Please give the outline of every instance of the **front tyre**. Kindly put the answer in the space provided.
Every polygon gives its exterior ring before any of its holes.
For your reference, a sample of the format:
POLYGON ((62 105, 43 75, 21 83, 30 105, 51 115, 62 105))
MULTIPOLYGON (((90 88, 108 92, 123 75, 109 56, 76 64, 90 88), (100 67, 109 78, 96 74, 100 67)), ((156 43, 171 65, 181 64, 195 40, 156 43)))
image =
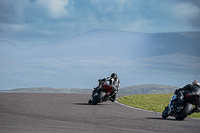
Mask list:
POLYGON ((191 113, 192 109, 192 104, 188 103, 187 103, 183 110, 175 116, 176 120, 183 120, 184 119, 191 113))
POLYGON ((91 98, 88 102, 88 104, 91 104, 92 102, 91 98))
POLYGON ((162 118, 165 119, 169 116, 168 111, 168 107, 166 107, 162 114, 162 118))
POLYGON ((94 105, 95 105, 101 102, 102 99, 103 101, 103 99, 106 95, 107 94, 103 91, 99 92, 99 94, 95 97, 93 98, 92 103, 94 105))

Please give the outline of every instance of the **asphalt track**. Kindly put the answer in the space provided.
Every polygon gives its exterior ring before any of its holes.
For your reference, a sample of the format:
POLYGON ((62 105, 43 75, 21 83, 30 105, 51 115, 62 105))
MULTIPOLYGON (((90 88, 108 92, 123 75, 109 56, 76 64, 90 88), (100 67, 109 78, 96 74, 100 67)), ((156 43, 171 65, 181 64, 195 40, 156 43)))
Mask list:
POLYGON ((187 118, 182 121, 178 121, 171 117, 165 120, 161 118, 161 114, 157 113, 144 111, 131 108, 123 106, 117 103, 113 103, 109 101, 96 105, 88 105, 87 102, 91 95, 83 94, 47 94, 41 93, 37 94, 32 93, 28 94, 24 93, 0 93, 0 133, 108 133, 129 133, 127 132, 136 133, 153 133, 157 132, 184 133, 192 132, 195 133, 199 132, 200 128, 200 120, 187 118))

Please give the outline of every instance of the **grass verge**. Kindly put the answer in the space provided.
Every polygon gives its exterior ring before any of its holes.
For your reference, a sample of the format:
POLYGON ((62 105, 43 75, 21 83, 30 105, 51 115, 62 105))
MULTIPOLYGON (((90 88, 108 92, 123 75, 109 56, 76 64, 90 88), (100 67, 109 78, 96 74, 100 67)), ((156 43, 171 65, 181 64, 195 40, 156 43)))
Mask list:
MULTIPOLYGON (((126 105, 142 109, 146 110, 155 111, 153 112, 158 112, 162 113, 165 107, 169 104, 170 100, 173 95, 174 94, 142 94, 140 95, 131 95, 118 98, 118 100, 117 101, 126 105)), ((188 117, 190 117, 195 118, 199 118, 200 120, 200 113, 193 113, 193 114, 188 117)))

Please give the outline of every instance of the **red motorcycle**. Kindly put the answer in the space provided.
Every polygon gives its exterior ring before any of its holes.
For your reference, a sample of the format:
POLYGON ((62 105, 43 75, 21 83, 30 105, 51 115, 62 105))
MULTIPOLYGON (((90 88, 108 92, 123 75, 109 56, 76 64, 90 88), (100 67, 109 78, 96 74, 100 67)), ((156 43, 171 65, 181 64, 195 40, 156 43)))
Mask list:
POLYGON ((95 89, 93 92, 92 97, 88 102, 90 104, 96 105, 97 104, 101 102, 107 102, 105 101, 109 100, 111 92, 112 92, 112 87, 104 80, 99 80, 99 82, 98 80, 99 84, 95 89))

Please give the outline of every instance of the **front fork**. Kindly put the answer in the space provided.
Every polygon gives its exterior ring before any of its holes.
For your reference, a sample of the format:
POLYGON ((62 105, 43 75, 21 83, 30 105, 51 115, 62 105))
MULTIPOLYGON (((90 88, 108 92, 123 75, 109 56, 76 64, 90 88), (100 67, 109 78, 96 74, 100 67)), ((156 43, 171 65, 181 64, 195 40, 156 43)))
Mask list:
POLYGON ((97 91, 93 91, 92 94, 91 99, 92 101, 94 97, 98 95, 99 92, 97 91))
POLYGON ((177 115, 175 114, 178 113, 183 109, 183 106, 182 105, 176 106, 178 105, 173 105, 170 101, 170 104, 166 107, 168 111, 168 115, 173 116, 177 115))

